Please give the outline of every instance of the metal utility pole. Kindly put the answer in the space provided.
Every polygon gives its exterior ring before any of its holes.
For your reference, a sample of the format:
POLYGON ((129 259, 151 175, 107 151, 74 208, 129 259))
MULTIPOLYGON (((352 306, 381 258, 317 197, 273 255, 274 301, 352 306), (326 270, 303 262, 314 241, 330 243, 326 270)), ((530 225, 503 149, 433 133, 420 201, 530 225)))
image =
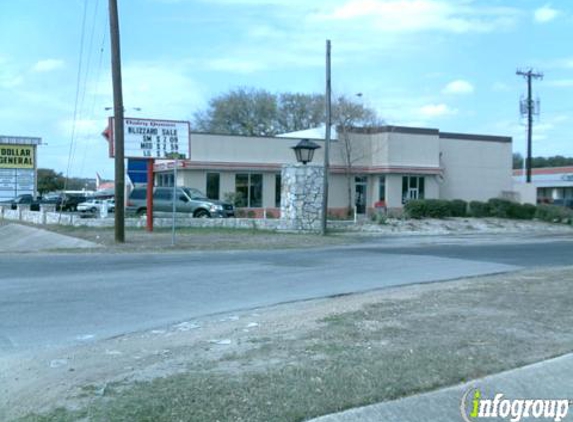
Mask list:
POLYGON ((124 217, 125 195, 124 143, 124 114, 122 90, 121 62, 119 28, 119 24, 117 0, 109 0, 109 7, 112 73, 113 93, 114 122, 115 162, 115 211, 114 215, 115 221, 115 242, 120 243, 125 243, 125 222, 124 217))
POLYGON ((331 120, 332 122, 331 113, 331 44, 330 40, 326 40, 326 92, 325 96, 326 110, 325 144, 324 155, 324 168, 323 191, 322 216, 321 227, 321 232, 323 236, 327 234, 327 218, 328 204, 329 172, 329 150, 331 134, 331 120))
POLYGON ((543 79, 543 74, 539 72, 535 72, 531 69, 526 70, 528 71, 518 70, 517 69, 516 74, 524 77, 527 81, 527 99, 525 100, 525 104, 521 103, 521 114, 527 116, 527 145, 526 168, 526 183, 531 183, 532 151, 532 137, 533 115, 539 113, 538 107, 537 107, 532 98, 532 79, 543 79))

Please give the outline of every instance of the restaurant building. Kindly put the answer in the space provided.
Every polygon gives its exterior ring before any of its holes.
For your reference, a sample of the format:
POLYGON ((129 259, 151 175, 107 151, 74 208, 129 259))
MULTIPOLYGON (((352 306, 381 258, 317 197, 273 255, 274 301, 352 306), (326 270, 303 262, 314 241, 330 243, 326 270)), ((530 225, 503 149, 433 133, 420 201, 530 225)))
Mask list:
MULTIPOLYGON (((400 210, 409 199, 432 198, 474 200, 484 201, 496 197, 514 198, 512 174, 512 141, 511 137, 442 132, 438 129, 395 126, 381 126, 373 128, 353 128, 343 133, 334 131, 330 151, 329 213, 345 213, 349 207, 356 207, 357 214, 365 214, 375 207, 384 207, 390 210, 400 210)), ((191 132, 189 158, 178 162, 177 184, 202 189, 210 198, 219 199, 235 198, 237 206, 261 212, 280 208, 282 165, 296 162, 292 149, 301 139, 308 138, 322 147, 316 151, 313 163, 322 164, 324 159, 324 129, 304 131, 272 137, 251 137, 191 132)), ((173 161, 158 161, 155 166, 155 183, 160 186, 173 185, 173 161)))

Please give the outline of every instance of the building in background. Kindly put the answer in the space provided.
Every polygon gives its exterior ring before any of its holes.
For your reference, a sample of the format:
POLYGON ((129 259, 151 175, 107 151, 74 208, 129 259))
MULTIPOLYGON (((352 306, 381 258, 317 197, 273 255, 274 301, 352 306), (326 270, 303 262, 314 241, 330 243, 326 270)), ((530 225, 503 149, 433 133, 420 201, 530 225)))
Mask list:
POLYGON ((13 136, 0 136, 0 200, 11 199, 23 194, 30 194, 36 197, 37 189, 37 146, 41 144, 41 138, 13 136))
MULTIPOLYGON (((356 207, 357 214, 365 214, 376 206, 399 210, 407 200, 430 198, 474 200, 486 200, 497 197, 515 198, 512 176, 512 141, 510 137, 440 132, 436 129, 393 126, 383 126, 374 128, 354 128, 344 133, 334 133, 330 155, 329 212, 334 213, 346 213, 349 206, 356 207)), ((191 133, 189 159, 178 161, 177 184, 201 189, 212 199, 235 198, 237 206, 257 210, 279 209, 281 193, 281 165, 296 162, 292 148, 303 138, 309 138, 323 147, 315 152, 314 163, 323 164, 324 144, 323 135, 314 130, 272 137, 254 137, 191 133)), ((173 161, 158 161, 155 166, 157 186, 173 185, 173 161)))
MULTIPOLYGON (((573 207, 573 165, 566 167, 532 168, 532 184, 535 188, 536 203, 545 203, 573 207)), ((524 177, 522 168, 518 170, 513 170, 514 179, 516 183, 522 182, 524 177)))

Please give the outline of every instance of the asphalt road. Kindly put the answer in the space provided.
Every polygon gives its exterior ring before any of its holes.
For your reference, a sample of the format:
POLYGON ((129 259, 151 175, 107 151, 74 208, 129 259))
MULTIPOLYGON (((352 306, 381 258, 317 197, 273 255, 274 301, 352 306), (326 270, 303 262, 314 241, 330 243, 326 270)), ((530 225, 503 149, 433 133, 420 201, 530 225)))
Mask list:
POLYGON ((486 241, 468 243, 467 239, 451 244, 429 244, 411 239, 401 242, 316 250, 214 252, 171 254, 48 254, 0 255, 0 355, 32 352, 40 348, 64 346, 166 325, 207 315, 282 303, 414 283, 434 281, 513 270, 522 267, 573 264, 573 242, 557 239, 521 239, 517 242, 502 243, 494 240, 486 241))

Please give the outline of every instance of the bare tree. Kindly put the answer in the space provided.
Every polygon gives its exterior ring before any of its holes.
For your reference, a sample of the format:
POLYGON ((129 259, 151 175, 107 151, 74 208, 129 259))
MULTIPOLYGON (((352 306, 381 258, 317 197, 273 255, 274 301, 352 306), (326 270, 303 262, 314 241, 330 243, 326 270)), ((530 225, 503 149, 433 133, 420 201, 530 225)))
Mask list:
POLYGON ((360 149, 359 145, 355 142, 351 135, 353 129, 360 127, 375 127, 383 124, 383 120, 379 118, 377 114, 374 110, 352 100, 344 96, 339 96, 333 106, 333 122, 336 126, 340 147, 340 151, 347 183, 348 210, 349 214, 353 208, 352 199, 352 180, 354 175, 353 168, 356 162, 364 158, 367 152, 360 149))

